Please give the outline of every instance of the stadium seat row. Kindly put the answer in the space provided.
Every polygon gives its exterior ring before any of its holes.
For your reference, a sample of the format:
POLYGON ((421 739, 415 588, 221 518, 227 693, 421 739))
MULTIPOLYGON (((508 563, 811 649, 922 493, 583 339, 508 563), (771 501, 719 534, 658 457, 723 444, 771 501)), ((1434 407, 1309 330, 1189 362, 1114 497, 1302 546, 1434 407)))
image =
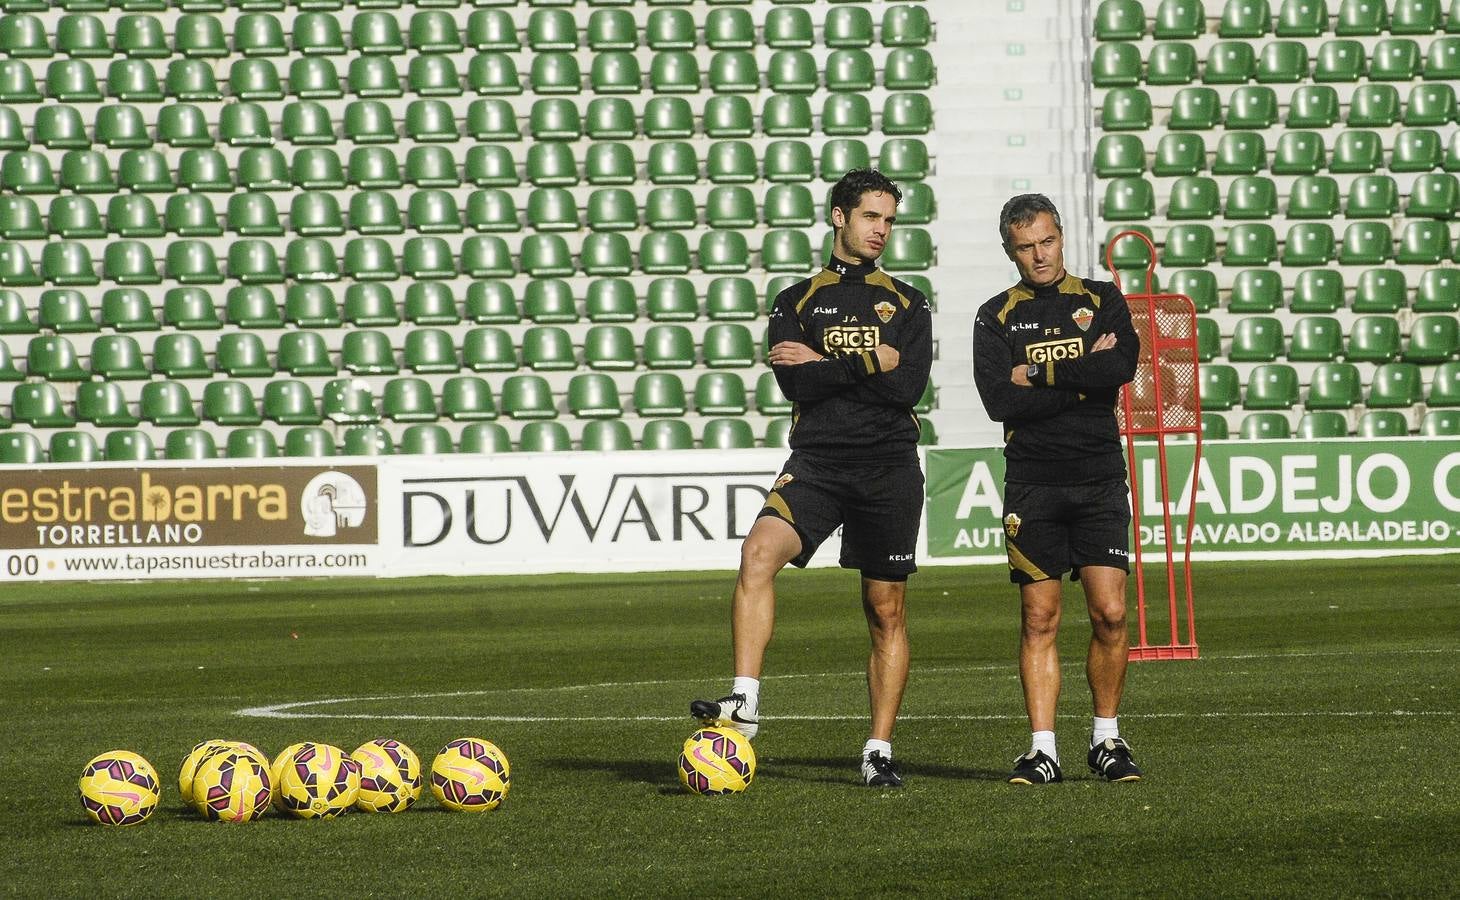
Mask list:
MULTIPOLYGON (((1416 84, 1403 104, 1396 86, 1386 83, 1363 83, 1355 89, 1344 114, 1336 90, 1329 84, 1303 84, 1293 92, 1285 115, 1275 90, 1265 85, 1244 85, 1231 92, 1223 115, 1223 102, 1215 87, 1181 87, 1176 93, 1164 125, 1172 130, 1265 129, 1281 124, 1294 129, 1328 128, 1342 123, 1355 128, 1385 128, 1401 123, 1408 126, 1444 125, 1456 121, 1457 99, 1454 87, 1448 83, 1416 84)), ((1137 88, 1112 88, 1105 93, 1100 112, 1100 127, 1107 131, 1137 131, 1150 129, 1155 122, 1151 97, 1145 90, 1137 88)))
MULTIPOLYGON (((1450 173, 1427 173, 1415 178, 1407 198, 1402 197, 1396 178, 1389 175, 1356 175, 1344 191, 1334 177, 1323 175, 1303 175, 1293 181, 1286 198, 1280 198, 1276 182, 1267 176, 1245 175, 1235 177, 1228 185, 1225 206, 1221 201, 1217 179, 1205 176, 1181 176, 1170 187, 1169 203, 1164 217, 1170 220, 1209 219, 1222 216, 1228 219, 1268 219, 1278 215, 1281 200, 1286 200, 1281 211, 1288 219, 1326 219, 1336 217, 1389 219, 1402 214, 1410 218, 1453 219, 1460 208, 1460 178, 1450 173)), ((1156 194, 1153 182, 1141 177, 1122 177, 1107 182, 1100 214, 1108 221, 1145 221, 1156 216, 1156 194)))
MULTIPOLYGON (((646 76, 634 52, 614 51, 596 54, 587 78, 572 52, 535 53, 526 85, 511 53, 481 52, 468 61, 464 77, 449 54, 424 54, 410 58, 403 90, 400 74, 386 57, 375 63, 352 64, 345 83, 357 96, 406 96, 516 95, 528 90, 536 94, 635 94, 645 90, 658 94, 693 94, 705 89, 718 94, 756 93, 764 89, 790 95, 812 94, 821 89, 836 92, 868 91, 878 86, 891 90, 921 90, 933 86, 936 76, 931 54, 924 48, 901 48, 889 51, 880 70, 868 50, 833 49, 823 65, 807 50, 776 50, 763 66, 750 50, 716 50, 705 73, 691 51, 664 51, 654 54, 646 76)), ((103 79, 85 59, 54 60, 47 65, 39 84, 28 62, 11 58, 0 63, 0 102, 15 104, 38 103, 47 98, 67 102, 99 102, 106 97, 129 102, 231 98, 236 101, 279 100, 291 93, 312 97, 339 96, 343 90, 337 72, 315 62, 302 61, 283 76, 269 59, 245 58, 231 63, 225 92, 218 86, 211 64, 200 60, 176 60, 160 82, 154 66, 144 59, 119 59, 108 62, 103 79)))
MULTIPOLYGON (((482 377, 456 375, 439 382, 439 400, 431 383, 419 377, 393 378, 382 385, 379 405, 371 384, 357 379, 335 379, 321 383, 318 397, 305 380, 271 379, 261 386, 262 406, 255 400, 256 392, 246 380, 213 380, 203 386, 201 407, 194 403, 188 384, 177 381, 148 381, 133 404, 119 384, 111 381, 86 382, 78 388, 72 412, 52 384, 23 383, 12 389, 11 410, 15 420, 38 427, 68 427, 80 422, 106 427, 128 427, 144 422, 159 425, 191 425, 203 420, 224 424, 254 424, 266 420, 285 425, 390 421, 402 422, 491 420, 503 414, 513 419, 556 418, 560 408, 549 381, 538 375, 512 375, 499 382, 500 408, 492 387, 482 377)), ((632 399, 632 412, 641 417, 684 416, 692 409, 702 415, 744 415, 752 408, 766 416, 789 415, 791 408, 770 372, 762 372, 755 385, 753 405, 741 376, 732 372, 705 372, 698 376, 690 395, 679 375, 661 372, 638 375, 630 391, 602 372, 573 375, 566 386, 563 410, 577 418, 616 418, 625 415, 625 398, 632 399)), ((920 414, 932 410, 936 392, 930 383, 915 408, 920 414)))
POLYGON ((1350 39, 1331 40, 1319 46, 1310 64, 1309 45, 1301 41, 1274 41, 1258 48, 1248 40, 1214 43, 1200 66, 1194 45, 1182 43, 1157 44, 1145 57, 1138 45, 1129 43, 1105 43, 1097 47, 1092 60, 1092 81, 1097 88, 1132 87, 1144 81, 1147 85, 1184 85, 1199 81, 1206 84, 1288 84, 1306 82, 1357 82, 1364 78, 1374 81, 1446 80, 1460 77, 1460 35, 1436 38, 1424 50, 1411 38, 1390 38, 1379 41, 1367 55, 1363 43, 1350 39))
MULTIPOLYGON (((1332 316, 1305 316, 1294 321, 1290 344, 1286 340, 1282 322, 1275 317, 1256 314, 1236 318, 1226 358, 1232 361, 1270 362, 1283 355, 1293 361, 1331 361, 1341 358, 1371 362, 1385 362, 1399 358, 1412 363, 1440 363, 1460 357, 1460 321, 1453 315, 1423 315, 1415 318, 1402 348, 1398 321, 1393 315, 1362 316, 1354 321, 1346 336, 1342 323, 1332 316)), ((1201 318, 1198 327, 1199 353, 1203 361, 1217 357, 1220 348, 1215 319, 1201 318)))
MULTIPOLYGON (((1290 266, 1318 266, 1334 262, 1348 266, 1377 265, 1392 261, 1404 264, 1427 264, 1460 258, 1450 251, 1449 234, 1443 223, 1427 223, 1425 228, 1407 226, 1397 252, 1391 228, 1386 222, 1364 221, 1348 224, 1340 241, 1327 223, 1300 223, 1290 228, 1280 250, 1277 231, 1268 223, 1244 223, 1227 228, 1220 252, 1215 230, 1205 224, 1184 224, 1171 227, 1158 247, 1162 264, 1169 266, 1204 266, 1218 261, 1228 266, 1268 266, 1278 262, 1290 266)), ((1143 247, 1141 257, 1117 268, 1124 270, 1145 267, 1143 247)), ((1119 245, 1121 257, 1130 252, 1129 241, 1119 245)), ((1127 230, 1117 225, 1112 231, 1127 230)), ((1135 230, 1142 230, 1147 226, 1135 226, 1135 230)))
POLYGON ((1290 409, 1302 402, 1306 408, 1340 410, 1362 405, 1372 408, 1406 409, 1420 402, 1432 407, 1460 407, 1460 366, 1452 362, 1435 368, 1427 394, 1420 367, 1411 363, 1393 362, 1379 365, 1370 381, 1367 399, 1363 395, 1363 383, 1357 368, 1351 363, 1331 362, 1319 365, 1312 374, 1306 396, 1302 396, 1298 372, 1291 366, 1279 362, 1256 366, 1248 377, 1244 394, 1235 367, 1222 364, 1206 364, 1201 367, 1200 390, 1203 409, 1226 410, 1239 406, 1251 410, 1290 409))
MULTIPOLYGON (((1385 167, 1385 137, 1379 132, 1348 128, 1334 135, 1331 155, 1324 134, 1314 131, 1286 131, 1277 138, 1269 164, 1268 144, 1261 133, 1237 131, 1221 134, 1209 162, 1205 138, 1201 133, 1173 132, 1163 135, 1156 143, 1148 171, 1159 177, 1187 176, 1209 171, 1215 175, 1252 175, 1269 168, 1274 175, 1313 175, 1325 168, 1335 174, 1368 174, 1385 167)), ((1440 131, 1426 128, 1404 129, 1394 136, 1388 151, 1389 171, 1400 173, 1422 173, 1442 168, 1449 172, 1460 172, 1460 132, 1452 132, 1447 139, 1440 131)), ((1094 166, 1097 177, 1106 178, 1140 175, 1147 171, 1147 149, 1138 134, 1103 134, 1094 153, 1094 166)))
MULTIPOLYGON (((240 152, 232 169, 221 150, 193 147, 180 152, 175 172, 161 151, 131 148, 120 153, 114 176, 106 154, 92 150, 69 150, 61 157, 58 181, 49 155, 35 150, 9 151, 0 161, 0 192, 19 194, 98 193, 172 193, 180 189, 194 192, 287 191, 297 186, 307 189, 372 188, 399 187, 408 178, 416 186, 453 186, 465 182, 485 187, 511 187, 521 183, 517 160, 507 146, 480 143, 467 150, 464 168, 457 168, 454 155, 446 147, 412 147, 407 153, 404 177, 395 153, 384 147, 355 147, 349 155, 348 172, 337 153, 328 148, 302 148, 289 159, 275 147, 249 147, 240 152)), ((720 140, 705 147, 702 166, 699 149, 689 141, 656 141, 650 145, 644 163, 650 184, 753 183, 762 179, 775 183, 809 182, 817 178, 817 160, 810 142, 789 139, 769 142, 760 154, 748 140, 720 140)), ((640 164, 627 143, 593 143, 585 153, 581 168, 572 147, 564 143, 536 143, 528 148, 525 175, 534 186, 570 186, 583 180, 602 185, 632 184, 639 179, 640 164)), ((904 180, 922 180, 930 174, 932 165, 927 145, 919 138, 895 138, 884 141, 877 157, 878 168, 904 180)), ((866 142, 853 138, 833 138, 822 145, 820 156, 822 180, 829 179, 835 166, 871 165, 872 157, 866 142)))
MULTIPOLYGON (((225 216, 220 217, 206 194, 181 193, 168 196, 162 214, 148 195, 116 194, 107 199, 105 218, 91 196, 62 195, 50 200, 48 214, 43 216, 36 201, 25 195, 0 197, 0 238, 14 240, 41 239, 49 235, 67 239, 104 237, 221 236, 227 231, 242 236, 331 236, 351 231, 361 234, 516 232, 524 229, 523 219, 510 192, 499 187, 475 190, 465 197, 464 211, 452 193, 437 189, 408 192, 404 198, 404 216, 395 195, 381 191, 359 191, 348 196, 346 213, 336 192, 304 191, 289 197, 287 216, 281 216, 275 200, 266 193, 236 193, 228 198, 225 216)), ((625 188, 598 188, 586 197, 586 210, 567 188, 535 188, 526 198, 526 226, 537 231, 635 231, 642 225, 652 230, 688 230, 703 225, 713 229, 743 229, 762 224, 772 227, 808 227, 829 222, 823 206, 805 185, 782 183, 766 189, 761 207, 749 187, 714 186, 700 204, 686 187, 655 187, 638 200, 625 188)), ((926 182, 905 182, 897 219, 904 224, 927 224, 934 216, 935 202, 926 182)))
MULTIPOLYGON (((702 133, 709 138, 786 137, 868 135, 875 130, 871 101, 863 94, 829 94, 822 104, 819 123, 806 96, 772 93, 763 102, 758 121, 749 99, 739 95, 717 95, 706 99, 698 115, 685 97, 653 97, 639 111, 625 98, 595 98, 580 112, 573 102, 560 97, 534 104, 526 117, 534 137, 575 138, 585 133, 594 140, 627 140, 641 134, 652 139, 684 139, 702 133)), ((57 102, 36 108, 0 107, 0 150, 23 150, 35 146, 64 150, 109 149, 147 149, 157 144, 178 148, 248 145, 271 123, 262 123, 247 109, 210 122, 202 107, 189 103, 168 104, 149 119, 139 107, 120 102, 98 108, 89 127, 79 108, 57 102)), ((279 113, 279 142, 297 145, 333 145, 342 134, 330 109, 313 99, 287 103, 279 113)), ((473 100, 461 125, 468 137, 511 143, 522 140, 517 113, 510 100, 473 100)), ((891 93, 885 98, 880 116, 881 132, 888 135, 927 134, 933 126, 929 99, 921 93, 891 93)), ((348 105, 339 120, 345 136, 358 143, 361 136, 373 141, 379 128, 396 132, 394 120, 382 118, 378 104, 348 105)), ((413 127, 409 107, 404 124, 413 127)), ((417 124, 426 117, 418 111, 417 124)))
MULTIPOLYGON (((386 427, 359 425, 343 428, 338 442, 333 430, 317 426, 296 426, 285 431, 282 443, 272 430, 256 426, 228 430, 225 445, 220 449, 212 431, 198 428, 177 428, 166 433, 161 458, 171 460, 215 459, 221 456, 236 459, 289 457, 370 456, 401 454, 493 453, 562 451, 577 449, 595 451, 710 449, 737 449, 758 446, 786 447, 791 422, 789 418, 772 419, 759 439, 747 422, 737 419, 709 419, 704 424, 697 442, 689 423, 671 418, 644 422, 639 440, 635 441, 627 423, 619 420, 596 420, 586 423, 577 443, 562 422, 532 421, 522 425, 515 447, 507 428, 497 423, 477 422, 466 425, 455 438, 444 425, 420 422, 403 428, 398 441, 386 427)), ((31 464, 45 462, 143 461, 158 458, 157 448, 149 432, 126 429, 108 431, 100 444, 91 432, 76 429, 53 432, 47 448, 30 432, 0 433, 0 464, 31 464)), ((927 442, 932 442, 932 424, 922 423, 927 442)))
POLYGON ((1294 314, 1328 314, 1347 308, 1353 312, 1392 315, 1406 309, 1415 314, 1460 312, 1460 268, 1438 268, 1422 271, 1412 297, 1404 270, 1392 268, 1364 270, 1353 282, 1351 291, 1347 290, 1342 272, 1330 269, 1306 269, 1287 281, 1281 271, 1269 269, 1244 269, 1236 272, 1224 303, 1220 300, 1216 274, 1209 269, 1181 270, 1171 273, 1166 289, 1191 298, 1199 313, 1221 309, 1238 314, 1263 314, 1285 309, 1294 314))
MULTIPOLYGON (((247 11, 281 12, 291 7, 301 12, 324 11, 397 9, 407 5, 422 8, 456 9, 464 5, 488 8, 546 8, 578 5, 589 9, 634 6, 636 0, 469 0, 424 0, 411 4, 398 0, 363 0, 354 4, 342 0, 2 0, 0 10, 12 13, 42 13, 54 8, 70 12, 102 12, 113 9, 129 12, 161 12, 171 9, 187 12, 221 12, 231 8, 247 11)), ((697 0, 652 0, 655 6, 693 6, 697 0)), ((757 0, 712 0, 716 6, 750 6, 757 0)), ((818 0, 769 0, 772 5, 810 5, 818 0)), ((869 0, 828 0, 832 4, 865 3, 869 0)))
MULTIPOLYGON (((1347 437, 1350 433, 1347 415, 1334 411, 1312 411, 1303 413, 1295 429, 1288 414, 1276 412, 1252 412, 1243 417, 1237 434, 1244 440, 1296 438, 1302 440, 1347 437)), ((1404 437, 1411 433, 1408 416, 1395 410, 1376 410, 1362 413, 1353 432, 1359 437, 1380 438, 1404 437)), ((1460 435, 1460 410, 1435 410, 1425 414, 1416 433, 1430 437, 1460 435)), ((1226 419, 1219 413, 1203 414, 1203 436, 1207 439, 1226 439, 1232 436, 1226 419)))
MULTIPOLYGON (((1452 2, 1446 15, 1439 0, 1337 0, 1336 17, 1331 16, 1328 0, 1282 0, 1275 18, 1269 0, 1226 0, 1215 32, 1222 38, 1258 38, 1274 32, 1278 37, 1315 37, 1328 33, 1344 36, 1373 36, 1383 34, 1426 34, 1444 31, 1460 34, 1460 5, 1452 2)), ((1161 0, 1149 25, 1142 0, 1102 0, 1094 15, 1094 33, 1098 40, 1136 41, 1148 33, 1158 40, 1191 40, 1209 32, 1203 0, 1161 0)))
MULTIPOLYGON (((457 254, 443 238, 418 236, 406 239, 400 259, 385 238, 353 238, 344 244, 342 264, 336 257, 334 246, 320 237, 289 240, 283 267, 273 246, 262 238, 231 242, 226 266, 220 266, 211 245, 201 240, 172 241, 166 248, 166 277, 185 284, 214 284, 229 280, 247 284, 276 284, 284 281, 395 280, 403 275, 415 279, 507 278, 519 271, 535 277, 566 277, 580 271, 589 276, 621 276, 636 271, 651 275, 680 275, 695 269, 710 274, 734 274, 759 269, 769 272, 810 272, 829 256, 830 232, 823 253, 817 254, 804 230, 777 230, 761 234, 759 266, 753 266, 752 253, 744 233, 714 229, 701 235, 694 261, 686 235, 677 231, 648 232, 640 241, 636 260, 627 237, 617 232, 594 232, 584 237, 576 259, 566 240, 559 234, 532 234, 523 238, 519 255, 511 252, 502 237, 478 235, 466 238, 457 254)), ((158 284, 164 280, 148 244, 134 239, 108 242, 99 272, 84 242, 57 241, 44 244, 39 270, 23 244, 0 240, 0 286, 121 284, 158 284)), ((934 251, 928 231, 916 227, 893 231, 880 262, 887 271, 922 270, 932 266, 934 251)))
POLYGON ((521 30, 507 9, 477 8, 464 18, 445 10, 419 9, 412 14, 403 33, 398 16, 370 9, 343 14, 310 10, 281 18, 269 12, 245 12, 231 20, 204 13, 186 12, 173 21, 170 39, 160 18, 147 15, 124 15, 109 23, 90 13, 61 15, 50 32, 42 17, 23 13, 0 16, 0 55, 21 58, 108 58, 117 54, 145 59, 178 56, 195 59, 284 56, 294 53, 309 57, 343 56, 348 53, 398 55, 410 50, 426 53, 459 52, 467 48, 485 51, 564 51, 586 47, 598 52, 633 50, 642 44, 654 50, 689 50, 701 43, 713 50, 741 50, 763 45, 778 49, 806 49, 818 44, 837 49, 863 49, 878 41, 886 47, 920 47, 930 42, 933 27, 926 8, 914 5, 888 5, 877 29, 871 10, 861 6, 833 7, 815 22, 807 9, 771 9, 758 23, 747 9, 717 8, 698 16, 685 9, 653 9, 641 27, 628 9, 599 9, 584 18, 560 7, 534 9, 521 30))
MULTIPOLYGON (((724 276, 709 280, 702 302, 694 282, 684 277, 659 277, 648 282, 641 306, 634 284, 627 279, 609 278, 591 281, 581 302, 568 282, 558 279, 534 279, 527 284, 520 304, 510 281, 477 281, 468 286, 461 307, 453 287, 441 282, 413 282, 405 286, 403 303, 398 305, 391 284, 380 282, 355 283, 346 288, 342 306, 329 285, 316 283, 293 284, 284 291, 282 310, 275 292, 262 284, 230 288, 221 311, 205 287, 168 288, 161 299, 160 320, 148 293, 141 288, 115 288, 105 291, 95 317, 86 296, 73 288, 41 291, 35 319, 18 291, 0 289, 0 334, 35 334, 44 329, 60 333, 84 333, 107 329, 123 332, 216 329, 228 324, 244 329, 315 328, 398 326, 402 321, 415 325, 510 324, 527 319, 539 324, 570 323, 585 318, 594 323, 626 323, 641 318, 659 322, 694 321, 702 316, 719 321, 750 320, 761 315, 755 285, 747 278, 724 276)), ((800 279, 784 274, 768 279, 763 296, 768 310, 779 292, 800 279)), ((907 275, 904 279, 931 300, 935 295, 926 276, 907 275)))
POLYGON ((589 368, 611 370, 692 368, 701 364, 711 368, 745 368, 755 364, 759 356, 758 341, 744 324, 721 322, 707 326, 699 343, 686 325, 650 324, 638 340, 627 325, 590 325, 579 345, 561 325, 537 325, 526 328, 519 339, 499 326, 479 326, 459 335, 441 328, 413 328, 406 333, 403 347, 397 348, 387 333, 371 329, 344 330, 335 355, 324 337, 330 330, 280 331, 274 352, 270 354, 258 332, 246 331, 220 333, 210 366, 206 351, 195 332, 166 332, 155 337, 150 346, 151 363, 137 338, 129 334, 102 334, 91 343, 88 369, 69 338, 58 334, 30 338, 24 374, 16 369, 7 345, 0 341, 0 381, 33 376, 55 381, 84 381, 94 376, 109 379, 147 379, 154 373, 173 378, 210 378, 215 370, 235 375, 267 377, 277 371, 298 375, 332 375, 341 369, 357 374, 391 374, 403 367, 414 372, 511 371, 523 366, 540 371, 571 370, 582 364, 589 368))

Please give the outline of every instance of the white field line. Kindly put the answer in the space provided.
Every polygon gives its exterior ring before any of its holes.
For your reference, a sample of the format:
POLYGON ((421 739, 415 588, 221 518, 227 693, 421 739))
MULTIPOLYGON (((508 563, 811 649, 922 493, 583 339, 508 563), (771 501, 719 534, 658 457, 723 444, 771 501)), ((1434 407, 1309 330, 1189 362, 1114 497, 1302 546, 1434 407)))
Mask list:
MULTIPOLYGON (((657 722, 682 721, 686 716, 545 716, 340 713, 317 712, 309 708, 368 702, 484 696, 519 693, 531 694, 705 683, 705 679, 662 679, 627 682, 608 682, 542 687, 520 687, 331 698, 284 703, 240 709, 234 712, 241 717, 279 719, 335 719, 425 721, 469 721, 523 723, 606 722, 657 722)), ((1394 710, 1276 711, 1234 711, 1226 712, 1126 714, 1132 718, 1190 718, 1209 719, 1232 718, 1289 718, 1456 717, 1460 712, 1448 710, 1394 710)), ((1202 658, 1212 660, 1283 659, 1336 656, 1409 655, 1460 652, 1460 647, 1363 651, 1307 651, 1291 653, 1215 655, 1202 658)), ((901 714, 898 721, 1001 721, 1026 718, 1020 714, 966 714, 936 715, 901 714)), ((915 668, 913 674, 1008 671, 1014 668, 1012 664, 915 668)), ((764 675, 762 680, 781 680, 858 677, 865 674, 863 670, 839 672, 764 675)), ((865 719, 865 714, 783 715, 767 717, 782 721, 844 721, 865 719)), ((1084 665, 1077 661, 1066 661, 1065 666, 1084 665)), ((1075 713, 1060 718, 1080 718, 1075 713)))

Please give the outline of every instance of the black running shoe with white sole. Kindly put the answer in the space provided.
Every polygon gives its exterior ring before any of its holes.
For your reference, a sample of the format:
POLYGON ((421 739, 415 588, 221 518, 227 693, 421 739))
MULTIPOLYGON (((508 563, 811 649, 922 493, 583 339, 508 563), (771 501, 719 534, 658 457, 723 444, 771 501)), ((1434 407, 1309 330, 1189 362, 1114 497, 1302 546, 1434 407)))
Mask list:
POLYGON ((884 755, 879 751, 873 751, 868 754, 864 755, 862 763, 862 774, 865 784, 870 787, 889 787, 893 788, 902 787, 904 783, 897 766, 893 759, 884 755))
POLYGON ((741 693, 733 693, 716 701, 704 700, 693 700, 690 705, 691 715, 705 725, 732 728, 749 739, 753 739, 758 731, 758 714, 756 709, 748 704, 746 696, 741 693))
POLYGON ((1042 751, 1031 750, 1016 760, 1014 771, 1008 780, 1010 784, 1029 785, 1062 782, 1062 772, 1058 762, 1042 751))
POLYGON ((1088 756, 1089 769, 1095 774, 1108 781, 1115 782, 1128 782, 1140 780, 1143 774, 1133 761, 1130 747, 1123 738, 1108 738, 1090 749, 1088 756))

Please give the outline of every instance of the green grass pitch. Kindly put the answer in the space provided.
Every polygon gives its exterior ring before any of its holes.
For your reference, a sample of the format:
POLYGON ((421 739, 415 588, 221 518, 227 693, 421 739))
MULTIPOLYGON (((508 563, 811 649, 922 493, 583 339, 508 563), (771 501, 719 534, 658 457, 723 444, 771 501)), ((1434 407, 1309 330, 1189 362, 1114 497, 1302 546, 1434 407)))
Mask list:
POLYGON ((800 896, 1455 895, 1460 889, 1460 641, 1460 570, 1454 557, 1197 566, 1199 660, 1133 664, 1121 723, 1149 777, 1136 785, 1095 781, 1083 763, 1090 707, 1082 669, 1088 630, 1078 589, 1069 590, 1061 644, 1065 678, 1059 737, 1066 784, 1016 789, 1003 778, 1028 741, 1015 666, 1016 596, 999 567, 924 569, 910 584, 913 672, 894 746, 909 783, 901 792, 860 787, 855 761, 866 730, 865 629, 851 572, 788 572, 781 578, 778 630, 766 664, 756 783, 741 797, 701 798, 682 793, 673 767, 693 696, 718 696, 728 681, 728 573, 510 578, 10 586, 0 600, 0 691, 5 711, 0 763, 6 890, 32 896, 605 896, 800 896), (263 820, 240 827, 206 823, 180 807, 175 772, 190 746, 205 737, 247 740, 272 753, 294 740, 324 740, 349 750, 374 736, 396 736, 428 761, 447 740, 468 734, 494 740, 511 757, 514 785, 502 809, 479 816, 446 812, 427 794, 399 816, 352 814, 330 821, 263 820), (84 761, 111 748, 135 749, 154 762, 165 787, 158 813, 136 829, 87 826, 74 791, 84 761), (259 706, 299 718, 243 716, 259 706))

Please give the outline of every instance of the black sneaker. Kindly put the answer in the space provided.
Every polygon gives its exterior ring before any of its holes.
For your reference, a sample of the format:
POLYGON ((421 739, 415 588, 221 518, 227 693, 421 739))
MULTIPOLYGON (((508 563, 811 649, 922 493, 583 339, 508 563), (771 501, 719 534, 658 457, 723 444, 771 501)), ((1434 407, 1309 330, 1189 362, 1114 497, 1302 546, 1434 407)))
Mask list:
POLYGON ((704 700, 691 701, 690 708, 691 715, 700 720, 703 725, 733 728, 749 739, 753 739, 758 731, 758 714, 756 709, 748 704, 746 696, 741 693, 734 693, 716 701, 704 700))
POLYGON ((1088 763, 1091 771, 1105 780, 1113 782, 1127 782, 1140 780, 1143 774, 1133 761, 1130 748, 1124 739, 1117 737, 1107 739, 1091 748, 1088 755, 1088 763))
POLYGON ((1010 784, 1029 785, 1062 782, 1062 772, 1058 762, 1042 751, 1031 750, 1016 760, 1015 768, 1009 779, 1010 784))
POLYGON ((870 787, 890 787, 895 788, 903 786, 903 780, 893 759, 885 756, 879 751, 875 750, 863 757, 862 766, 862 774, 865 784, 870 787))

